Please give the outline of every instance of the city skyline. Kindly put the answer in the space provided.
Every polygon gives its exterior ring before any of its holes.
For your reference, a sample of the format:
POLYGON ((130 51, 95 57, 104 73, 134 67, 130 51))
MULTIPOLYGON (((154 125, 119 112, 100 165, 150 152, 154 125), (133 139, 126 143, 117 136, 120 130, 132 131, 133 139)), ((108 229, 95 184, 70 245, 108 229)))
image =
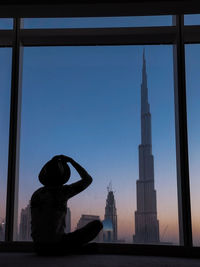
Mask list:
POLYGON ((20 220, 18 229, 17 238, 20 241, 25 241, 23 240, 30 241, 32 240, 31 233, 31 213, 30 202, 29 202, 26 207, 22 208, 20 214, 20 220))
MULTIPOLYGON (((142 67, 141 98, 141 143, 139 146, 139 179, 135 182, 137 182, 137 209, 135 212, 135 233, 133 236, 133 243, 160 243, 159 230, 159 222, 157 218, 157 206, 156 193, 154 185, 154 159, 152 153, 152 133, 151 120, 150 105, 148 101, 148 96, 147 75, 145 53, 145 49, 143 50, 142 67)), ((108 192, 106 202, 104 220, 111 220, 113 231, 111 236, 109 242, 117 242, 118 239, 117 234, 117 212, 114 195, 112 188, 112 183, 110 182, 107 188, 108 192)), ((88 222, 92 220, 92 216, 100 219, 100 217, 95 215, 87 214, 89 215, 82 215, 77 224, 77 229, 82 227, 88 222)), ((71 231, 71 212, 68 206, 67 210, 68 210, 66 217, 66 226, 67 228, 69 223, 71 231)), ((165 229, 169 228, 167 226, 165 229)), ((65 232, 70 232, 69 230, 65 232)))
MULTIPOLYGON (((137 149, 140 137, 140 121, 139 110, 142 56, 142 47, 128 47, 63 47, 58 50, 54 48, 24 48, 24 67, 23 78, 21 142, 19 186, 19 209, 25 205, 33 192, 42 185, 38 184, 37 176, 43 164, 56 154, 65 154, 71 156, 83 165, 93 178, 93 183, 87 190, 69 201, 69 207, 77 212, 72 213, 72 231, 80 214, 99 214, 103 219, 104 211, 105 187, 112 178, 116 193, 116 199, 118 212, 119 238, 131 243, 134 230, 134 219, 133 212, 136 207, 135 182, 138 176, 138 156, 137 149), (41 126, 45 120, 45 127, 41 126), (51 81, 46 79, 51 76, 51 81), (34 133, 39 129, 39 134, 34 133), (40 59, 40 65, 36 64, 40 59), (75 79, 78 73, 79 79, 75 79), (45 64, 48 59, 49 65, 45 64)), ((173 93, 172 50, 170 46, 151 46, 147 48, 149 85, 151 89, 150 98, 153 117, 153 143, 155 159, 156 177, 162 177, 162 180, 156 178, 157 188, 159 188, 158 198, 160 199, 158 210, 161 223, 161 235, 164 228, 169 225, 165 238, 177 240, 177 215, 175 155, 173 113, 173 93), (162 210, 166 210, 171 216, 170 222, 162 210), (167 201, 170 191, 174 202, 167 201), (158 70, 163 83, 156 79, 158 70), (159 57, 160 53, 164 55, 161 63, 159 57), (162 110, 159 102, 158 98, 162 103, 162 110), (157 89, 161 87, 162 91, 157 89), (161 141, 165 138, 165 142, 161 141), (165 170, 164 174, 160 175, 165 170)), ((78 179, 76 174, 72 169, 72 182, 78 179)))
MULTIPOLYGON (((118 218, 120 229, 119 236, 129 241, 130 232, 135 233, 134 216, 131 218, 131 209, 127 206, 127 213, 123 212, 123 207, 131 202, 136 210, 136 191, 135 184, 138 177, 137 163, 138 164, 137 146, 139 142, 139 106, 140 98, 136 91, 140 89, 141 54, 144 46, 108 46, 98 47, 74 47, 37 47, 24 49, 22 96, 22 118, 20 154, 19 197, 19 219, 21 208, 26 206, 31 195, 40 185, 37 181, 37 176, 42 165, 56 153, 65 153, 80 161, 94 177, 94 182, 91 189, 77 199, 73 199, 70 205, 78 210, 78 215, 73 214, 72 223, 82 212, 94 212, 104 216, 103 202, 100 198, 104 199, 106 195, 104 189, 110 179, 114 179, 119 213, 118 218), (115 106, 111 105, 110 111, 117 115, 111 119, 122 121, 121 128, 114 127, 113 133, 108 131, 107 125, 103 128, 101 122, 97 119, 106 135, 121 135, 129 140, 128 146, 132 149, 133 153, 126 149, 121 149, 122 142, 115 137, 106 142, 104 136, 97 136, 93 145, 92 141, 91 127, 88 131, 90 141, 78 138, 79 146, 74 146, 74 151, 66 139, 77 138, 77 133, 81 134, 82 128, 74 128, 74 135, 66 130, 74 123, 63 124, 63 136, 49 126, 46 109, 42 110, 42 105, 46 96, 48 95, 47 108, 54 107, 52 99, 59 100, 53 94, 55 88, 60 91, 62 105, 68 104, 68 99, 75 104, 73 96, 69 91, 76 86, 83 88, 87 95, 93 92, 86 89, 91 88, 96 91, 101 102, 105 96, 104 91, 108 91, 108 97, 111 101, 109 90, 113 87, 119 93, 118 97, 122 99, 122 107, 124 103, 124 95, 127 95, 127 113, 134 128, 129 127, 124 116, 124 107, 119 115, 120 102, 115 106), (103 149, 105 144, 107 151, 114 149, 108 156, 103 154, 101 148, 95 145, 96 141, 103 149), (44 145, 42 135, 50 142, 49 149, 44 145), (41 128, 41 121, 47 121, 47 131, 41 128), (89 145, 87 154, 84 142, 89 145), (66 147, 56 145, 60 141, 66 147), (130 95, 130 87, 135 91, 130 95), (134 113, 130 107, 130 101, 134 110, 134 113), (37 95, 42 99, 37 102, 37 95), (98 152, 98 156, 94 155, 93 151, 98 152), (67 91, 64 96, 62 88, 67 91), (76 80, 73 87, 72 79, 76 80), (123 182, 118 181, 123 176, 123 182), (80 201, 83 207, 78 207, 80 201), (112 141, 116 141, 112 148, 112 141), (116 158, 119 153, 121 159, 116 158), (134 117, 136 113, 138 120, 134 117), (90 148, 94 146, 94 151, 90 148)), ((157 191, 158 207, 160 226, 160 236, 162 240, 174 240, 174 243, 178 243, 178 222, 176 170, 175 162, 174 113, 173 62, 172 45, 153 45, 145 47, 148 60, 148 73, 150 93, 149 98, 151 105, 153 136, 152 141, 154 149, 155 165, 155 183, 157 191)), ((199 177, 200 170, 199 157, 200 148, 199 143, 200 128, 198 119, 200 94, 199 90, 200 46, 196 44, 185 44, 188 129, 189 159, 193 237, 195 244, 200 245, 200 235, 199 190, 200 186, 199 177)), ((12 48, 1 47, 0 52, 0 79, 1 83, 0 98, 1 109, 0 116, 1 133, 0 168, 0 220, 5 219, 9 124, 12 48)), ((133 26, 150 26, 152 22, 159 26, 164 17, 164 25, 171 25, 171 16, 152 17, 144 17, 132 18, 133 26)), ((199 24, 200 15, 184 15, 185 24, 192 25, 199 24)), ((46 19, 48 26, 63 27, 67 21, 60 19, 56 21, 46 19)), ((68 109, 56 109, 58 117, 68 122, 68 109)), ((27 28, 45 26, 39 18, 36 23, 27 19, 27 28)), ((9 20, 9 25, 4 24, 5 20, 1 21, 2 28, 12 28, 12 20, 9 20)), ((84 120, 85 125, 95 125, 92 120, 84 120)), ((87 112, 83 112, 86 106, 81 106, 83 115, 87 117, 87 112)), ((99 107, 97 103, 91 106, 96 116, 95 105, 99 107)), ((105 114, 105 104, 99 112, 105 114)), ((61 128, 61 123, 57 125, 57 129, 61 128)), ((129 19, 124 23, 131 23, 129 19)), ((70 115, 75 117, 73 111, 70 115)), ((86 105, 89 110, 90 105, 86 105)))
MULTIPOLYGON (((105 210, 104 220, 100 219, 100 215, 86 214, 82 214, 77 222, 75 230, 79 229, 83 227, 88 223, 93 221, 94 220, 100 220, 107 223, 107 221, 111 222, 112 228, 112 236, 107 240, 105 235, 105 238, 103 234, 104 228, 93 241, 98 242, 116 242, 118 241, 117 234, 117 219, 115 203, 114 194, 112 190, 112 187, 110 182, 107 188, 108 193, 106 201, 105 210)), ((20 241, 30 241, 32 240, 31 233, 31 211, 30 200, 29 202, 25 207, 21 209, 20 214, 20 219, 17 232, 17 240, 20 241)), ((73 232, 71 230, 71 212, 70 207, 66 206, 65 226, 64 232, 67 233, 73 232)), ((3 240, 3 229, 6 227, 2 228, 0 223, 0 241, 3 240)), ((4 225, 4 223, 1 224, 4 225)), ((108 230, 107 228, 106 231, 108 230)))

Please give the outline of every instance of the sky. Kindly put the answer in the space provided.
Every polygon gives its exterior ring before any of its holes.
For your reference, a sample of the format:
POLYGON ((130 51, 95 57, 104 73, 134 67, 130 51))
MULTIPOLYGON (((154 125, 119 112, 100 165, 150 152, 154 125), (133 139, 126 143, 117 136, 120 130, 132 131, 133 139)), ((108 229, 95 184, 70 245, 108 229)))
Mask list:
POLYGON ((0 159, 1 157, 0 164, 0 218, 0 223, 5 217, 6 195, 7 172, 8 147, 9 123, 10 93, 10 89, 11 67, 11 52, 12 52, 10 48, 1 48, 0 51, 0 70, 1 68, 0 75, 1 86, 0 89, 0 129, 1 127, 0 136, 0 159))
POLYGON ((136 17, 130 16, 124 17, 94 17, 88 18, 90 17, 82 18, 46 18, 40 19, 42 18, 33 18, 29 19, 29 18, 24 19, 24 28, 30 29, 37 28, 86 28, 91 27, 89 28, 110 27, 125 27, 156 26, 171 26, 171 16, 140 16, 136 17))
POLYGON ((191 199, 192 220, 193 230, 193 237, 195 241, 198 246, 200 245, 200 220, 199 205, 200 199, 199 195, 200 181, 199 177, 200 169, 200 154, 199 156, 200 149, 200 145, 199 138, 200 134, 199 119, 199 112, 200 114, 199 106, 200 92, 199 88, 200 80, 199 76, 200 60, 199 55, 200 49, 200 45, 186 45, 185 51, 186 57, 186 74, 187 96, 187 105, 188 127, 188 134, 189 156, 190 177, 191 199))
MULTIPOLYGON (((73 230, 82 214, 88 214, 99 215, 103 220, 108 185, 111 180, 114 188, 118 214, 119 238, 131 242, 134 231, 134 213, 136 209, 136 181, 138 177, 138 146, 140 142, 140 92, 143 46, 110 46, 100 47, 60 47, 24 48, 24 57, 22 108, 20 159, 19 207, 23 207, 29 200, 31 195, 40 185, 37 180, 37 175, 43 164, 55 154, 65 154, 72 157, 85 167, 94 179, 93 185, 84 192, 68 202, 72 215, 73 230)), ((172 46, 152 46, 146 48, 147 71, 148 75, 149 99, 152 115, 153 152, 155 159, 155 181, 158 197, 158 211, 160 222, 160 233, 167 227, 169 236, 173 236, 173 242, 177 236, 177 211, 175 153, 174 131, 172 46), (160 60, 161 53, 164 57, 160 60)), ((78 178, 77 174, 73 171, 74 180, 78 178)))
MULTIPOLYGON (((88 214, 99 215, 103 220, 105 209, 108 183, 112 181, 116 202, 118 218, 118 237, 130 243, 134 232, 134 213, 136 209, 136 181, 138 177, 138 146, 140 142, 140 91, 142 72, 142 55, 144 47, 146 56, 150 111, 152 116, 152 151, 154 156, 155 186, 157 193, 157 202, 161 241, 178 243, 178 218, 176 172, 175 137, 173 77, 173 48, 169 45, 155 46, 122 46, 46 47, 24 48, 23 67, 21 135, 20 140, 19 207, 19 211, 27 205, 33 192, 41 186, 37 177, 42 165, 56 154, 66 154, 78 161, 93 176, 93 183, 89 188, 68 202, 72 216, 72 230, 74 230, 79 219, 82 214, 88 214)), ((198 191, 199 185, 198 138, 200 129, 197 115, 199 111, 198 101, 199 93, 198 87, 199 53, 199 45, 186 46, 186 65, 188 112, 188 126, 193 227, 194 236, 197 244, 200 240, 199 227, 200 218, 197 204, 199 200, 198 191)), ((0 48, 0 78, 1 82, 0 113, 1 136, 0 141, 1 150, 0 155, 1 159, 0 188, 0 217, 5 217, 5 191, 6 186, 8 134, 11 57, 11 48, 0 48)), ((68 182, 74 182, 79 178, 76 172, 72 169, 72 179, 68 182)), ((139 26, 148 23, 143 20, 136 25, 139 26)), ((42 20, 33 23, 32 27, 36 27, 34 23, 42 25, 42 20)), ((162 23, 169 25, 169 17, 162 23)), ((75 21, 68 27, 73 27, 79 22, 75 21)), ((25 21, 25 28, 32 26, 25 21)), ((44 27, 52 25, 50 20, 44 27)), ((150 24, 156 24, 153 18, 150 24)), ((57 26, 64 23, 59 21, 57 26)))

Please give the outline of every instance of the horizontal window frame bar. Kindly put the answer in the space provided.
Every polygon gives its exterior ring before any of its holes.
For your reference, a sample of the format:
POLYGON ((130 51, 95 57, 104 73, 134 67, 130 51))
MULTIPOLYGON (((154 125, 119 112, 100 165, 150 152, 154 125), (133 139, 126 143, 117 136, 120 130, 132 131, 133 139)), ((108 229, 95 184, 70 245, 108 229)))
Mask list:
POLYGON ((93 16, 97 17, 104 16, 102 17, 113 16, 135 16, 158 15, 170 15, 185 14, 200 13, 200 7, 198 1, 194 0, 180 1, 168 1, 166 0, 161 2, 153 0, 155 1, 141 1, 143 2, 135 1, 133 4, 133 1, 117 1, 114 3, 108 1, 107 3, 102 3, 99 1, 82 1, 82 3, 74 1, 63 4, 63 2, 58 2, 55 4, 47 4, 43 2, 35 1, 30 4, 19 3, 17 4, 9 3, 9 1, 5 4, 0 4, 0 17, 14 17, 18 18, 21 17, 25 18, 32 17, 93 17, 93 16))
MULTIPOLYGON (((92 45, 136 45, 169 44, 173 44, 176 40, 176 31, 175 26, 163 26, 157 27, 151 26, 153 27, 128 27, 106 28, 79 28, 57 29, 25 29, 21 30, 20 34, 20 38, 22 42, 23 46, 53 46, 92 45)), ((189 26, 184 26, 184 44, 196 44, 200 43, 200 25, 191 25, 189 26)), ((13 47, 14 30, 0 30, 0 47, 13 47)))
POLYGON ((200 43, 200 27, 199 25, 196 25, 192 26, 184 26, 184 43, 187 44, 195 44, 200 43))
MULTIPOLYGON (((110 254, 133 255, 155 256, 174 257, 187 257, 200 258, 200 247, 186 247, 182 246, 162 245, 157 245, 133 244, 101 243, 97 243, 98 251, 96 254, 110 254)), ((14 242, 0 242, 0 252, 17 252, 34 253, 34 247, 33 242, 20 242, 16 241, 14 242)), ((89 252, 85 253, 89 255, 89 252)))
POLYGON ((176 40, 176 27, 172 26, 164 26, 160 27, 146 27, 108 28, 93 28, 71 29, 25 29, 21 30, 20 36, 21 42, 23 46, 68 46, 77 45, 81 46, 88 45, 131 45, 154 44, 173 44, 176 40))
POLYGON ((12 47, 13 45, 14 35, 14 31, 12 30, 0 30, 0 47, 12 47))

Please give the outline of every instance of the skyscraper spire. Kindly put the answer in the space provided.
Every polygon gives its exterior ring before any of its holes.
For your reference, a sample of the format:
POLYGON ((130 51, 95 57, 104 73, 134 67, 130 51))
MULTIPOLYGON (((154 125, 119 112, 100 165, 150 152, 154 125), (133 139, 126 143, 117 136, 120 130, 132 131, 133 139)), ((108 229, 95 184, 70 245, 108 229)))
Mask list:
MULTIPOLYGON (((143 89, 147 89, 147 79, 146 65, 145 52, 145 48, 143 51, 143 60, 142 75, 142 81, 143 89)), ((144 92, 144 96, 147 102, 148 99, 148 94, 147 90, 144 92)))
POLYGON ((139 180, 137 180, 137 210, 135 213, 135 235, 132 240, 136 243, 159 243, 159 223, 157 219, 157 213, 156 192, 154 188, 154 161, 152 153, 151 121, 150 106, 148 102, 148 97, 147 76, 146 69, 145 50, 143 50, 143 63, 142 72, 141 95, 141 143, 139 146, 139 180))
POLYGON ((108 194, 110 191, 114 191, 112 189, 112 182, 111 180, 107 188, 108 194))
POLYGON ((148 95, 147 78, 146 65, 145 54, 145 50, 143 50, 143 61, 142 74, 141 93, 141 144, 144 145, 151 145, 152 141, 151 140, 151 121, 150 106, 148 102, 148 95))
POLYGON ((145 47, 143 50, 143 71, 142 69, 143 75, 145 74, 146 76, 146 65, 145 52, 145 47))

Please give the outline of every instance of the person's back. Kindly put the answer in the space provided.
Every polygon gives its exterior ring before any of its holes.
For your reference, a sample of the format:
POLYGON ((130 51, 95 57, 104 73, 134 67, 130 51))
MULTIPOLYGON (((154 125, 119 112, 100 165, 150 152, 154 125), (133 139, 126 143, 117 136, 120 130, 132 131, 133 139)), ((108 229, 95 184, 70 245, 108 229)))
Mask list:
POLYGON ((53 187, 49 187, 45 186, 36 191, 33 195, 31 199, 31 215, 32 219, 31 221, 32 233, 32 237, 35 242, 56 242, 60 241, 62 236, 64 233, 65 223, 67 199, 63 191, 63 186, 53 187))
POLYGON ((72 233, 66 234, 64 233, 66 212, 67 210, 67 200, 73 196, 79 193, 89 186, 92 181, 91 176, 76 162, 70 158, 62 155, 55 157, 44 165, 39 175, 39 180, 44 186, 34 192, 31 198, 31 235, 35 245, 36 251, 41 251, 51 244, 54 245, 53 250, 59 249, 65 245, 69 248, 70 246, 74 247, 76 245, 80 246, 92 240, 99 232, 102 228, 102 223, 99 221, 95 221, 89 224, 85 227, 72 233), (62 185, 70 179, 70 169, 66 162, 70 162, 71 164, 77 171, 81 177, 81 180, 70 185, 62 185))

